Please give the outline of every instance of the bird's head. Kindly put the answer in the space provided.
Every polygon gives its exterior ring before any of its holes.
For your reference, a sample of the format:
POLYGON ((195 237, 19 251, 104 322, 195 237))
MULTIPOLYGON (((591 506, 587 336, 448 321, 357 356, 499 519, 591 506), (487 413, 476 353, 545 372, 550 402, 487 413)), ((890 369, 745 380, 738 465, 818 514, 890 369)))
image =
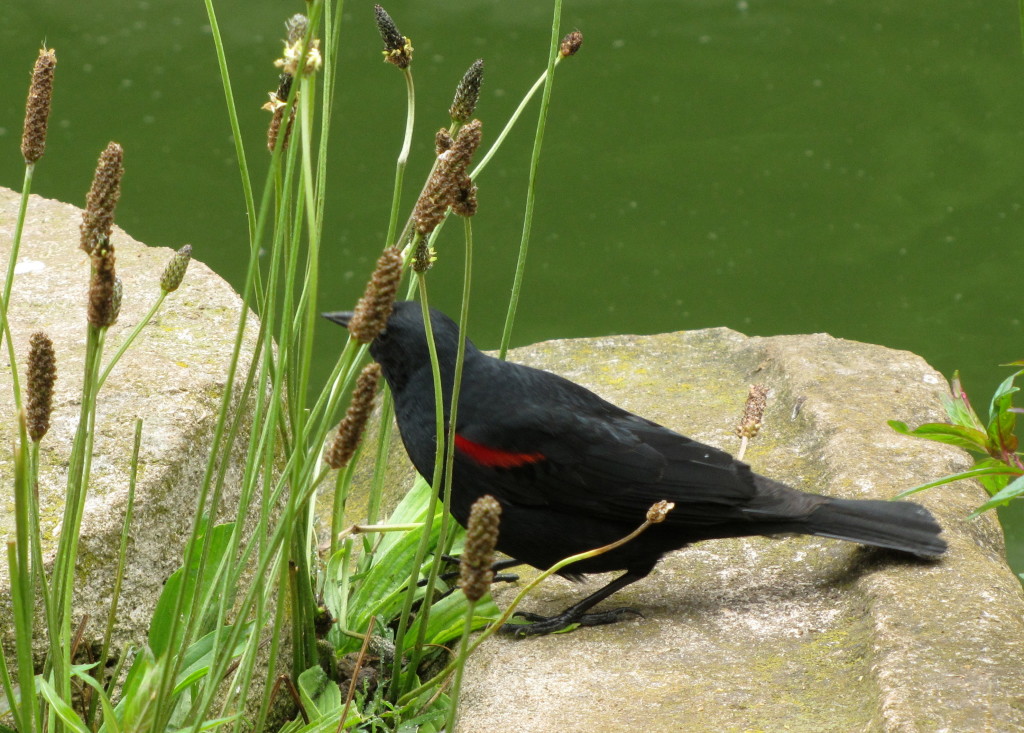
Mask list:
MULTIPOLYGON (((398 391, 415 371, 421 368, 430 369, 430 359, 421 304, 414 301, 400 301, 395 303, 385 328, 370 345, 370 352, 375 361, 381 364, 383 373, 393 391, 398 391)), ((458 346, 458 325, 441 311, 430 309, 431 325, 439 362, 443 373, 451 371, 454 367, 458 346)), ((346 327, 354 314, 350 311, 323 313, 324 318, 346 327)))

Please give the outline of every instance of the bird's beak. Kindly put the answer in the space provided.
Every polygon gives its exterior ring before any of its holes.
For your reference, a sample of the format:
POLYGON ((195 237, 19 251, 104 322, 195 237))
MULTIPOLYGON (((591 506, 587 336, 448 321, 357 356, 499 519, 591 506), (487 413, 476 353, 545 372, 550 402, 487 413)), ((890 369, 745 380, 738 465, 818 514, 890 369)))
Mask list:
POLYGON ((321 314, 324 318, 332 322, 340 325, 344 327, 347 327, 354 314, 354 311, 339 311, 335 312, 329 312, 321 314))

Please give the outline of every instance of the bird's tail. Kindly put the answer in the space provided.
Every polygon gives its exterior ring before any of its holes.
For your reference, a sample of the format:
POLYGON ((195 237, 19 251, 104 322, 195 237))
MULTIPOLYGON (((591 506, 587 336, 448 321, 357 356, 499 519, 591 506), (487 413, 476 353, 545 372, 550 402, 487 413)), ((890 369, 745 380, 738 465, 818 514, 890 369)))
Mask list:
POLYGON ((939 556, 947 549, 947 543, 939 537, 941 528, 930 512, 920 505, 910 502, 894 502, 875 500, 851 500, 830 498, 812 512, 806 521, 806 526, 802 531, 814 535, 852 541, 864 544, 893 549, 924 556, 939 556))

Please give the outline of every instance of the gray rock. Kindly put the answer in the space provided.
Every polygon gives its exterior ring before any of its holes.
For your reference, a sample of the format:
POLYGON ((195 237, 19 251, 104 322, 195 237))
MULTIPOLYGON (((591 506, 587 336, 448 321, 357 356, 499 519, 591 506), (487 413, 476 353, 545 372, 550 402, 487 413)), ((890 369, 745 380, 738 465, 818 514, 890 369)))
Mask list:
MULTIPOLYGON (((460 732, 731 731, 912 731, 1021 730, 1024 725, 1024 593, 1003 560, 1001 534, 991 514, 969 523, 963 517, 986 496, 978 486, 962 483, 918 496, 942 522, 951 550, 941 562, 918 562, 840 542, 808 537, 722 540, 700 544, 669 555, 650 576, 609 599, 600 607, 631 606, 646 618, 523 641, 493 637, 469 661, 462 688, 460 732)), ((914 354, 819 335, 749 338, 725 328, 661 335, 548 342, 514 352, 511 359, 554 371, 588 386, 619 405, 733 453, 740 442, 733 432, 752 381, 771 387, 764 427, 745 455, 756 470, 810 491, 851 498, 889 498, 904 489, 967 467, 968 459, 960 450, 898 435, 887 427, 888 418, 914 424, 943 420, 937 396, 945 389, 943 378, 914 354)), ((554 614, 599 587, 611 576, 594 578, 581 587, 559 578, 547 580, 524 604, 526 610, 554 614)), ((497 590, 498 605, 507 604, 516 589, 497 590)))
MULTIPOLYGON (((144 420, 136 500, 114 642, 143 643, 162 582, 180 565, 183 547, 189 533, 227 373, 241 301, 229 285, 202 263, 193 260, 179 290, 172 294, 112 372, 100 394, 92 470, 81 535, 74 601, 76 620, 88 614, 85 643, 99 642, 111 598, 120 534, 125 511, 135 419, 144 420)), ((78 420, 86 333, 85 315, 90 265, 79 245, 80 209, 33 195, 30 202, 20 253, 9 317, 23 385, 29 334, 45 330, 54 341, 58 367, 52 427, 41 443, 40 498, 44 554, 49 564, 55 551, 63 509, 70 447, 78 420)), ((104 365, 158 297, 160 274, 174 250, 141 244, 117 228, 112 237, 124 293, 119 321, 107 331, 104 365)), ((17 434, 6 343, 0 353, 0 412, 4 447, 0 452, 0 485, 13 486, 12 446, 17 434)), ((0 267, 6 270, 19 201, 19 194, 0 188, 0 267)), ((0 629, 5 650, 14 651, 7 562, 0 563, 0 629)), ((0 536, 13 536, 13 494, 6 487, 0 500, 0 536)), ((241 465, 239 454, 233 455, 224 504, 235 509, 238 482, 231 479, 241 465)), ((249 328, 240 365, 242 375, 250 362, 256 331, 249 328)))

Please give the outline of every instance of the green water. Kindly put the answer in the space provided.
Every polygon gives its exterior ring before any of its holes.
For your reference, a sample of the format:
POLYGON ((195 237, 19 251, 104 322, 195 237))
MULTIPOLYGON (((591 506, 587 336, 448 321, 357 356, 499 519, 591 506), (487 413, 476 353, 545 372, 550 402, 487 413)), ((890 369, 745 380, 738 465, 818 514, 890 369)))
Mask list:
MULTIPOLYGON (((566 0, 563 27, 585 33, 584 49, 558 71, 540 175, 534 234, 514 343, 569 336, 656 332, 725 325, 752 335, 818 332, 915 351, 947 374, 960 367, 979 406, 1007 371, 997 364, 1022 358, 1024 79, 1016 3, 972 0, 957 3, 662 1, 636 3, 566 0)), ((195 254, 238 286, 247 251, 244 207, 205 10, 201 1, 93 2, 6 0, 0 6, 0 36, 8 102, 0 106, 0 184, 19 189, 23 170, 18 147, 28 74, 41 41, 58 49, 57 92, 47 153, 38 170, 33 192, 82 205, 98 152, 112 139, 125 146, 127 175, 117 222, 135 237, 154 245, 194 244, 195 254)), ((353 304, 382 243, 404 116, 404 86, 398 71, 382 63, 370 2, 348 0, 344 14, 344 48, 331 153, 322 307, 337 310, 353 304)), ((407 185, 409 206, 430 163, 433 132, 444 123, 454 84, 475 57, 485 58, 487 75, 478 113, 491 140, 544 65, 551 10, 547 2, 507 0, 394 0, 386 6, 414 45, 419 125, 407 185)), ((519 239, 526 169, 536 109, 481 179, 471 334, 482 347, 498 343, 519 239)), ((267 0, 216 2, 255 186, 262 187, 267 114, 259 109, 274 86, 284 18, 305 5, 267 0)), ((450 226, 430 279, 433 303, 452 309, 458 301, 462 238, 450 226)), ((341 337, 324 326, 323 364, 333 362, 341 337)))

